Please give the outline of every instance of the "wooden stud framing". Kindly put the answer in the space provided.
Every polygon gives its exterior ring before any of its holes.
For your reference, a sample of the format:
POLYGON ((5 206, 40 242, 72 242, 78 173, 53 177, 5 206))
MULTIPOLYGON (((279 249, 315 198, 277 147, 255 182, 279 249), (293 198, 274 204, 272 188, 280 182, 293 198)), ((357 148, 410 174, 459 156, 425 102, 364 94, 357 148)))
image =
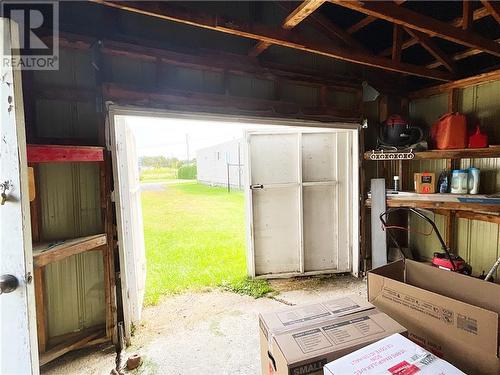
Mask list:
POLYGON ((362 19, 348 28, 346 31, 348 32, 346 33, 352 34, 360 30, 361 29, 377 20, 377 18, 373 16, 367 16, 362 19))
POLYGON ((444 84, 439 85, 426 88, 409 93, 408 98, 413 99, 427 97, 440 94, 445 93, 454 88, 463 88, 479 84, 495 81, 500 79, 500 69, 498 69, 493 71, 481 74, 463 79, 444 84))
POLYGON ((472 28, 473 20, 472 2, 469 0, 463 0, 462 4, 463 8, 462 23, 462 29, 464 30, 468 30, 472 28))
MULTIPOLYGON (((473 20, 475 21, 483 18, 489 15, 488 11, 484 8, 480 8, 473 12, 473 20)), ((403 50, 408 48, 419 43, 415 38, 411 38, 403 42, 402 47, 403 50)), ((458 17, 450 23, 451 26, 456 27, 461 27, 463 23, 462 17, 458 17)), ((391 55, 391 48, 389 47, 380 53, 381 56, 387 56, 391 55)), ((482 53, 482 51, 479 52, 482 53)))
POLYGON ((500 22, 500 5, 497 1, 485 0, 481 0, 481 1, 484 6, 488 11, 495 19, 499 24, 500 22))
POLYGON ((434 42, 430 37, 425 34, 415 30, 408 28, 404 29, 412 36, 433 56, 452 73, 455 69, 454 64, 450 57, 445 54, 434 42))
POLYGON ((37 330, 38 340, 38 349, 40 353, 44 353, 46 351, 47 339, 46 314, 46 308, 44 288, 44 267, 35 268, 34 269, 34 286, 35 290, 37 330))
MULTIPOLYGON (((305 0, 286 17, 281 26, 284 30, 288 30, 293 28, 296 26, 323 4, 326 0, 305 0)), ((268 48, 272 44, 264 42, 259 42, 250 50, 248 54, 252 57, 256 57, 268 48)))
POLYGON ((432 36, 436 36, 453 42, 481 50, 496 56, 500 56, 500 46, 492 40, 490 40, 470 31, 465 31, 438 20, 421 14, 389 2, 362 2, 342 0, 330 0, 335 4, 389 21, 421 32, 432 36))
MULTIPOLYGON (((465 50, 461 52, 454 53, 454 54, 450 56, 451 60, 456 61, 458 61, 466 58, 472 56, 477 55, 482 53, 484 52, 478 49, 471 48, 465 50)), ((443 64, 441 62, 437 60, 425 66, 431 69, 438 67, 443 64)), ((495 41, 500 44, 500 38, 497 38, 495 41)))
POLYGON ((136 2, 118 3, 100 0, 91 0, 94 2, 108 6, 136 13, 185 24, 237 36, 278 45, 311 53, 359 64, 412 75, 446 81, 451 79, 450 74, 436 70, 430 70, 416 65, 393 61, 373 55, 368 55, 346 48, 336 47, 331 45, 320 47, 299 40, 299 35, 286 35, 284 31, 255 24, 250 26, 240 22, 227 20, 222 17, 209 16, 175 8, 168 3, 162 3, 161 10, 150 2, 136 2))
POLYGON ((392 56, 392 60, 395 61, 401 61, 401 54, 402 50, 401 48, 403 36, 403 30, 401 26, 396 24, 395 23, 393 27, 392 56))

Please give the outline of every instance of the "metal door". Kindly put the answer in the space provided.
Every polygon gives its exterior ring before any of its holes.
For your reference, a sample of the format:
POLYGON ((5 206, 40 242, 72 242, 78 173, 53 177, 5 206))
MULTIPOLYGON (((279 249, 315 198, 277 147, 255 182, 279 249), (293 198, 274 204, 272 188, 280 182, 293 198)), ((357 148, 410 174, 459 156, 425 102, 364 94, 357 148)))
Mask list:
POLYGON ((353 271, 353 251, 359 247, 353 246, 354 220, 357 216, 357 203, 352 203, 358 187, 354 172, 353 143, 353 130, 308 129, 282 132, 247 132, 247 191, 248 273, 253 276, 273 277, 353 271))
MULTIPOLYGON (((0 127, 1 140, 0 145, 0 181, 5 198, 0 207, 0 273, 2 294, 0 294, 0 374, 35 374, 39 372, 34 290, 32 278, 33 266, 29 203, 24 114, 22 94, 21 71, 12 69, 5 63, 1 63, 1 88, 0 101, 2 105, 0 127)), ((8 60, 8 52, 18 44, 17 26, 4 18, 0 18, 0 50, 4 52, 3 61, 8 60)))

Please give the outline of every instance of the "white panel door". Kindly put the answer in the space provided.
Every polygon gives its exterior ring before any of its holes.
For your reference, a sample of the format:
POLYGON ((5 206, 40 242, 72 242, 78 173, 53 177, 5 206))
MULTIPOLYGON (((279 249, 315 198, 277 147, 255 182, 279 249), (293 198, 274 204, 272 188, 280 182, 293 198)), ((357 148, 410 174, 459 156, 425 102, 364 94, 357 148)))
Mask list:
POLYGON ((135 141, 133 134, 127 125, 125 117, 118 115, 111 119, 112 129, 112 155, 114 179, 114 193, 117 219, 118 241, 120 260, 122 295, 126 338, 130 338, 132 324, 140 321, 144 297, 146 273, 146 263, 140 187, 135 141))
MULTIPOLYGON (((0 127, 1 140, 0 145, 0 183, 6 187, 6 199, 0 207, 0 274, 3 293, 0 296, 0 374, 35 374, 39 372, 34 289, 32 278, 33 273, 31 233, 29 205, 25 131, 21 78, 21 71, 9 69, 8 64, 2 63, 0 70, 0 101, 2 105, 0 127)), ((8 52, 18 44, 17 26, 0 17, 0 51, 4 51, 4 62, 8 57, 8 52)))
POLYGON ((357 215, 357 204, 353 204, 354 190, 353 153, 353 131, 324 129, 313 129, 269 133, 254 131, 247 133, 248 181, 247 191, 248 271, 250 275, 270 277, 352 271, 353 231, 353 214, 357 215))

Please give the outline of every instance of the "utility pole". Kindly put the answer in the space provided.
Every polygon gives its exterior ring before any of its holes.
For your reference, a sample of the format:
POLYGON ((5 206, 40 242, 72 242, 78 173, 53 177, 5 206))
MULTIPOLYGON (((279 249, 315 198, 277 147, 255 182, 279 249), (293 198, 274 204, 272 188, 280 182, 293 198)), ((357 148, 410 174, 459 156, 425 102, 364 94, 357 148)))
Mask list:
POLYGON ((185 134, 186 142, 186 150, 187 160, 187 164, 189 164, 189 159, 190 161, 189 154, 189 134, 187 133, 185 134))

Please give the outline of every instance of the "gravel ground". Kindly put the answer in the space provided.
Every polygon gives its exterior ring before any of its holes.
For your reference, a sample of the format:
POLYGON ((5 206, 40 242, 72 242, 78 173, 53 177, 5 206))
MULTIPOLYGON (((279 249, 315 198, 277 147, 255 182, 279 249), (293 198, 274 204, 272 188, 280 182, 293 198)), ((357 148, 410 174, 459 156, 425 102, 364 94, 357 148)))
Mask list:
MULTIPOLYGON (((275 297, 257 299, 215 289, 201 293, 189 293, 165 298, 156 306, 149 307, 144 310, 142 323, 137 328, 132 341, 132 346, 126 349, 128 354, 139 353, 143 358, 143 364, 129 374, 206 375, 259 375, 260 364, 259 353, 258 314, 282 308, 287 305, 305 303, 329 299, 348 294, 366 295, 366 282, 352 277, 339 275, 326 278, 302 278, 272 281, 273 288, 279 292, 275 297)), ((114 346, 100 346, 70 353, 45 366, 42 370, 42 374, 109 374, 115 363, 114 346)))

